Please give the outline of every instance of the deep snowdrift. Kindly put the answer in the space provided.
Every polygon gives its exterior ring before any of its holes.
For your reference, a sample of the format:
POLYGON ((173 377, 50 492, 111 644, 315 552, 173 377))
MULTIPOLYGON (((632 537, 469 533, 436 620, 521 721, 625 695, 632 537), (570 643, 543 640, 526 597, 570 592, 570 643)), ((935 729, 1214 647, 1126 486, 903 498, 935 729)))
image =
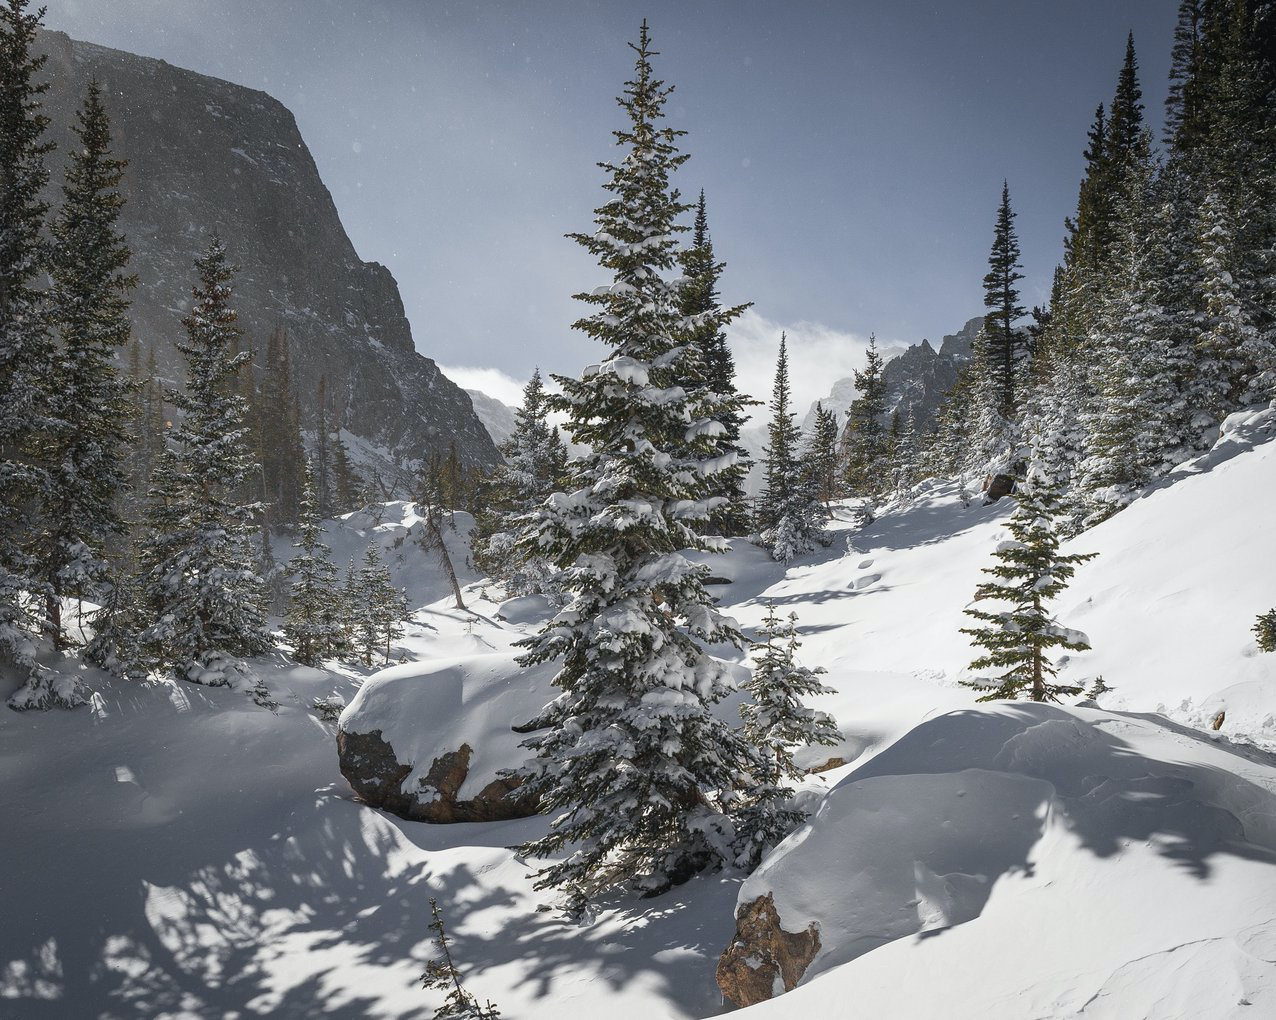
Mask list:
POLYGON ((922 724, 833 788, 809 823, 783 843, 741 889, 742 904, 770 892, 786 931, 818 923, 823 946, 796 992, 754 1008, 759 1016, 834 1016, 851 997, 862 1015, 902 1017, 953 1015, 1001 1018, 1089 1015, 1117 1017, 1230 1017, 1242 1006, 1255 1006, 1254 1016, 1276 1011, 1276 757, 1222 743, 1162 720, 1033 704, 999 705, 947 714, 922 724))
MULTIPOLYGON (((1011 506, 963 506, 955 487, 938 487, 857 534, 844 522, 831 548, 783 569, 746 544, 712 562, 726 610, 751 631, 770 602, 800 615, 803 663, 827 666, 834 693, 817 706, 835 713, 848 740, 805 760, 841 755, 849 764, 806 783, 806 800, 834 788, 811 827, 781 848, 751 884, 775 883, 788 925, 820 919, 827 948, 799 989, 754 1010, 769 1017, 838 1015, 988 1017, 1195 1017, 1263 1015, 1273 1009, 1272 922, 1272 761, 1228 738, 1276 747, 1276 655, 1258 655, 1249 627, 1275 600, 1276 531, 1267 521, 1276 487, 1273 413, 1235 417, 1220 449, 1072 545, 1101 555, 1081 568, 1059 607, 1062 621, 1089 632, 1095 647, 1066 664, 1068 678, 1105 677, 1104 710, 974 706, 974 693, 958 684, 972 655, 958 628, 1011 506), (1200 731, 1221 706, 1228 713, 1220 735, 1200 731), (1175 724, 1130 714, 1163 708, 1175 724)), ((440 898, 469 984, 513 1020, 546 1016, 703 1017, 722 1011, 713 968, 731 937, 740 876, 708 875, 655 900, 604 902, 593 926, 568 925, 526 879, 530 868, 506 848, 542 832, 544 819, 442 826, 402 822, 355 803, 338 772, 332 727, 309 709, 316 696, 354 700, 366 670, 299 668, 280 657, 251 664, 280 707, 258 708, 246 692, 163 685, 136 687, 85 674, 100 695, 93 710, 0 717, 0 1017, 430 1017, 435 1003, 415 982, 429 953, 428 897, 440 898)), ((397 503, 328 526, 338 563, 376 542, 419 610, 376 689, 415 689, 392 724, 424 757, 465 731, 484 744, 479 779, 522 755, 504 713, 535 705, 548 680, 513 669, 513 642, 538 626, 535 606, 508 606, 505 620, 464 565, 462 514, 448 539, 471 611, 456 611, 415 507, 397 503)))

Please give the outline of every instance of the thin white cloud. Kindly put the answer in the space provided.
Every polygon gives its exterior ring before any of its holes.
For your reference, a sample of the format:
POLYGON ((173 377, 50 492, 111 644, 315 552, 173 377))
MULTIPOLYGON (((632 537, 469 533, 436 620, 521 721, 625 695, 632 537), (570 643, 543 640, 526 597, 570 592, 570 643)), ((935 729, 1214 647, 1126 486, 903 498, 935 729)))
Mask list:
POLYGON ((463 389, 479 391, 502 402, 510 407, 517 408, 522 405, 522 394, 527 380, 516 379, 500 369, 474 366, 453 366, 439 365, 440 369, 445 376, 463 389))
MULTIPOLYGON (((854 370, 864 368, 868 343, 868 335, 842 331, 817 322, 801 321, 786 324, 771 320, 750 308, 728 328, 727 335, 736 363, 738 389, 766 402, 771 394, 781 333, 786 333, 793 409, 801 422, 812 402, 828 396, 835 381, 851 376, 854 370)), ((907 345, 878 337, 878 351, 888 358, 904 349, 907 345)), ((766 407, 753 408, 754 422, 766 420, 766 407)))

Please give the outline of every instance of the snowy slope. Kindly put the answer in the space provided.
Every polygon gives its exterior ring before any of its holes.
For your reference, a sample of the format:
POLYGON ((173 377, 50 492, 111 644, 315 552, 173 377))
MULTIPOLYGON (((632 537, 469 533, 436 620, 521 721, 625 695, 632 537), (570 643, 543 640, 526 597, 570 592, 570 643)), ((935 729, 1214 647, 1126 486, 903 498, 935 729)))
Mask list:
POLYGON ((751 1009, 757 1017, 836 1016, 853 999, 857 1015, 887 1017, 964 1016, 1011 1020, 1028 1017, 1204 1018, 1276 1015, 1276 756, 1249 752, 1158 720, 1054 706, 1005 704, 943 715, 923 724, 833 789, 807 827, 792 835, 743 886, 741 902, 771 893, 786 931, 818 923, 823 946, 795 991, 751 1009))
MULTIPOLYGON (((783 569, 746 544, 712 562, 720 596, 747 630, 758 626, 768 601, 799 613, 805 663, 826 665, 835 694, 823 699, 848 736, 844 746, 807 756, 810 765, 834 753, 850 763, 805 783, 808 802, 831 790, 810 827, 779 849, 747 890, 772 885, 791 928, 818 918, 829 946, 798 990, 752 1009, 760 1016, 868 1016, 1049 1017, 1083 1014, 1117 1018, 1264 1016, 1276 984, 1270 929, 1275 771, 1270 757, 1228 738, 1276 746, 1276 656, 1257 655, 1248 627, 1275 599, 1276 534, 1263 513, 1276 490, 1273 414, 1235 418, 1220 450, 1072 545, 1101 555, 1082 567, 1060 606, 1064 621, 1088 631, 1096 648, 1067 664, 1068 677, 1102 676, 1115 688, 1099 710, 983 706, 959 682, 972 653, 957 628, 1011 507, 964 506, 955 488, 939 486, 857 534, 843 521, 833 547, 783 569), (1221 734, 1200 732, 1218 705, 1228 710, 1221 734), (864 923, 885 943, 855 955, 864 923), (1173 722, 1143 717, 1163 706, 1173 722)), ((470 985, 511 1017, 701 1018, 723 1011, 713 968, 732 936, 741 876, 708 875, 656 900, 604 902, 593 925, 568 925, 526 879, 530 868, 506 848, 542 832, 545 820, 441 826, 402 822, 355 803, 338 772, 332 729, 308 708, 314 697, 356 698, 363 672, 298 668, 281 657, 252 664, 280 704, 273 713, 255 705, 244 690, 119 685, 91 675, 100 696, 93 711, 0 717, 0 1017, 430 1017, 435 1002, 415 984, 429 950, 428 897, 441 899, 470 985)), ((463 563, 464 516, 448 538, 471 612, 457 611, 413 505, 391 504, 328 525, 338 563, 376 542, 419 609, 389 668, 364 693, 415 685, 415 698, 379 707, 421 756, 472 737, 481 778, 522 753, 505 726, 540 696, 513 664, 513 642, 536 626, 536 613, 499 616, 463 563)))

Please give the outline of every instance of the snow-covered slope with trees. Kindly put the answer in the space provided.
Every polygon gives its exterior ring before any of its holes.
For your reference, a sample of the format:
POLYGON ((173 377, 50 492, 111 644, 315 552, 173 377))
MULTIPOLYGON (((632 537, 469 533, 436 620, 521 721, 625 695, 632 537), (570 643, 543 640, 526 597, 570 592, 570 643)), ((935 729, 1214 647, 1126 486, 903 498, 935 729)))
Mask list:
MULTIPOLYGON (((852 998, 877 1016, 922 1016, 938 1002, 951 1017, 1071 1016, 1083 1007, 1098 1016, 1253 1016, 1276 991, 1270 924, 1275 761, 1276 656, 1258 654, 1248 627, 1269 606, 1276 537, 1263 512, 1276 483, 1274 412, 1234 417, 1217 450, 1069 547, 1094 553, 1060 603, 1060 618, 1087 631, 1095 648, 1065 664, 1064 678, 1106 677, 1103 709, 975 705, 976 693, 956 684, 971 656, 961 615, 1002 532, 1008 503, 964 506, 957 489, 943 486, 857 532, 837 522, 834 546, 783 567, 747 543, 712 561, 725 609, 754 634, 769 604, 799 613, 802 663, 826 665, 833 694, 813 702, 836 716, 846 741, 807 753, 806 766, 837 755, 849 764, 804 781, 801 803, 817 812, 743 889, 773 888, 790 931, 818 920, 827 948, 796 991, 753 1009, 761 1016, 826 1015, 852 998), (1207 728, 1218 706, 1228 710, 1221 732, 1207 728)), ((16 1016, 429 1016, 434 1000, 416 985, 430 951, 428 897, 442 902, 468 984, 514 1018, 580 1015, 703 1017, 723 1011, 713 969, 732 937, 741 875, 710 873, 653 900, 607 899, 584 927, 539 910, 525 864, 506 848, 544 833, 545 819, 447 825, 404 822, 355 803, 338 772, 332 727, 309 708, 315 697, 353 701, 365 670, 310 669, 276 658, 251 663, 279 707, 262 709, 244 691, 115 681, 66 660, 98 692, 89 711, 0 715, 0 771, 7 828, 0 855, 7 881, 0 888, 0 1012, 16 1016)), ((376 542, 400 581, 412 580, 415 613, 384 680, 457 683, 445 712, 407 698, 394 725, 434 748, 460 733, 484 746, 483 778, 524 755, 491 707, 502 690, 527 692, 528 676, 512 665, 510 643, 538 627, 538 617, 508 623, 466 573, 468 613, 454 609, 435 554, 414 540, 417 511, 399 503, 327 526, 338 562, 376 542)))

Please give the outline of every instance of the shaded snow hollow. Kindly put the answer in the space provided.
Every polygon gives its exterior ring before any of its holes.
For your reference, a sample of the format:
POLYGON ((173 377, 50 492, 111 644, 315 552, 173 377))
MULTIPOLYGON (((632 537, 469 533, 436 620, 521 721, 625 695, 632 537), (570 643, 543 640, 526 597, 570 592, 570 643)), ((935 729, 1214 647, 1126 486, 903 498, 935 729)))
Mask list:
MULTIPOLYGON (((726 610, 752 634, 770 603, 799 615, 804 663, 826 666, 833 693, 817 705, 836 714, 847 741, 803 761, 839 755, 850 763, 803 784, 814 819, 775 852, 743 892, 772 887, 786 926, 820 921, 825 949, 795 991, 752 1009, 760 1016, 943 1016, 955 1018, 1265 1016, 1274 1009, 1273 765, 1265 754, 1228 738, 1276 749, 1276 655, 1259 655, 1248 628, 1275 600, 1276 531, 1267 520, 1276 483, 1274 414, 1234 416, 1217 450, 1069 547, 1093 553, 1059 603, 1061 623, 1086 631, 1095 647, 1063 665, 1070 682, 1102 675, 1114 689, 1097 709, 974 704, 975 693, 958 685, 972 652, 958 628, 1011 505, 963 506, 953 486, 938 486, 859 533, 840 521, 834 546, 782 568, 744 543, 711 563, 726 610), (1227 711, 1221 734, 1203 729, 1221 707, 1227 711)), ((247 691, 119 684, 64 660, 99 692, 93 709, 0 717, 0 1017, 429 1017, 437 1003, 416 981, 430 952, 428 898, 441 900, 468 985, 514 1020, 569 1016, 702 1018, 724 1010, 712 973, 731 937, 741 875, 706 875, 654 901, 607 900, 591 926, 568 925, 527 880, 529 867, 506 848, 543 833, 546 819, 440 826, 404 822, 355 803, 338 772, 332 729, 308 707, 331 693, 386 722, 419 759, 473 736, 477 780, 521 759, 517 736, 506 729, 551 694, 549 673, 516 669, 514 642, 536 629, 539 613, 517 605, 503 618, 463 559, 464 516, 448 538, 471 611, 457 611, 412 504, 393 504, 328 525, 338 563, 376 543, 417 610, 388 670, 304 669, 279 656, 250 664, 280 704, 274 713, 255 706, 247 691)))

